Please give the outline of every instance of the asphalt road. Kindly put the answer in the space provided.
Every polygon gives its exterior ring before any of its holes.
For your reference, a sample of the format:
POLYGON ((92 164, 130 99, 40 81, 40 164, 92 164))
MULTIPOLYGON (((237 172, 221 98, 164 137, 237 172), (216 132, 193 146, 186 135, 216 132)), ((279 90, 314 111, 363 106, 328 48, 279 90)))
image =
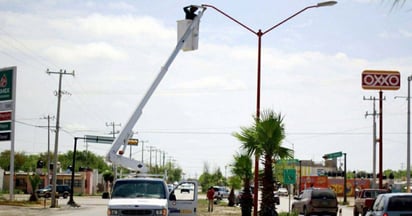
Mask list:
MULTIPOLYGON (((46 203, 46 206, 42 205, 29 207, 9 206, 0 205, 0 216, 22 216, 20 215, 28 216, 37 216, 44 215, 53 216, 64 215, 71 216, 94 215, 106 215, 106 211, 107 207, 108 199, 102 199, 101 197, 93 196, 88 197, 74 197, 75 202, 81 206, 77 208, 70 207, 67 203, 69 199, 58 199, 59 207, 57 208, 49 208, 49 203, 51 202, 46 203)), ((18 197, 15 198, 18 199, 18 197)))
MULTIPOLYGON (((74 197, 75 202, 81 206, 78 208, 74 208, 67 205, 68 199, 59 199, 59 208, 49 208, 49 205, 44 206, 40 205, 35 207, 29 207, 7 206, 0 205, 0 215, 3 216, 37 216, 41 215, 56 216, 62 215, 69 216, 98 215, 106 215, 106 210, 108 199, 103 199, 97 196, 83 197, 74 197)), ((280 205, 277 206, 277 212, 289 212, 289 207, 293 201, 293 197, 280 197, 280 205)), ((342 214, 338 214, 338 216, 353 216, 353 207, 349 206, 338 206, 342 210, 342 214)), ((199 199, 206 198, 202 196, 204 195, 199 195, 199 199)), ((348 198, 348 201, 353 201, 353 198, 348 198)), ((225 203, 225 200, 221 201, 225 203)))

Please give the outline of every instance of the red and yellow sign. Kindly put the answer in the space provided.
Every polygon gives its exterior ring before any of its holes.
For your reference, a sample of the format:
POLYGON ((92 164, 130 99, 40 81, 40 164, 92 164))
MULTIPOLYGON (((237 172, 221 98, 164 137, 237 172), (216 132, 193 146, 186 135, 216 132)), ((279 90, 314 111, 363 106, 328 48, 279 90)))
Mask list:
POLYGON ((363 89, 376 90, 398 90, 400 87, 401 80, 400 73, 397 71, 393 71, 373 70, 366 70, 362 72, 362 87, 363 89))

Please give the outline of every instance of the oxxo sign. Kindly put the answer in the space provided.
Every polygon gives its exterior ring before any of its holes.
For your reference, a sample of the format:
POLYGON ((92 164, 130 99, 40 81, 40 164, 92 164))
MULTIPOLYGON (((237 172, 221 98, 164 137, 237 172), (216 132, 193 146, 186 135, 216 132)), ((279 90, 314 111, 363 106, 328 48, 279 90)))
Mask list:
POLYGON ((400 87, 401 78, 400 77, 400 73, 397 71, 392 71, 372 70, 366 70, 362 72, 362 87, 363 89, 384 90, 398 90, 400 87))

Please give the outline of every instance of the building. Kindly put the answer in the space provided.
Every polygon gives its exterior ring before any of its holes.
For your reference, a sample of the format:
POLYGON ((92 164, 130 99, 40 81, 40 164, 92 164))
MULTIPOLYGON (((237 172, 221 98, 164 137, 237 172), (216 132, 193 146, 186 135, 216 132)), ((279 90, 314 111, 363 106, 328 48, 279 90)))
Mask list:
MULTIPOLYGON (((93 195, 97 193, 98 189, 99 179, 99 175, 97 170, 86 169, 83 171, 75 173, 74 178, 74 185, 73 189, 75 194, 89 195, 93 195)), ((30 182, 30 177, 36 174, 33 172, 15 172, 14 181, 15 193, 23 193, 28 194, 33 192, 30 182)), ((0 191, 8 190, 9 186, 10 178, 10 172, 0 169, 0 191)), ((57 184, 65 184, 71 186, 71 178, 72 174, 65 172, 58 172, 57 175, 57 184)), ((52 179, 48 180, 48 175, 45 173, 38 173, 41 181, 38 188, 42 188, 48 185, 51 180, 52 179)))

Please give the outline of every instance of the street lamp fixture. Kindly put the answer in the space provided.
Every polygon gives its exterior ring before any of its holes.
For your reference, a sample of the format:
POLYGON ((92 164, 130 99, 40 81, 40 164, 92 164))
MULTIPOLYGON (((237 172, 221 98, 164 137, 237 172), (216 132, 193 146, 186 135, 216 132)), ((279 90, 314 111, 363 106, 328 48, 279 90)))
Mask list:
MULTIPOLYGON (((324 1, 326 2, 321 2, 314 5, 308 6, 299 11, 268 29, 262 32, 261 28, 257 32, 252 29, 246 25, 237 20, 221 10, 212 5, 203 4, 202 7, 208 8, 212 8, 233 21, 240 25, 244 28, 256 35, 257 35, 258 39, 258 43, 257 74, 257 88, 256 111, 256 118, 259 119, 260 117, 260 100, 261 78, 261 40, 262 36, 281 25, 299 14, 309 9, 327 6, 331 6, 337 4, 337 1, 324 1)), ((254 175, 254 197, 258 197, 258 189, 259 159, 260 155, 255 154, 254 175)), ((258 199, 254 199, 254 211, 252 215, 257 216, 258 199)))
POLYGON ((333 6, 333 5, 337 4, 337 1, 327 1, 325 2, 321 2, 317 4, 317 7, 329 6, 333 6))

